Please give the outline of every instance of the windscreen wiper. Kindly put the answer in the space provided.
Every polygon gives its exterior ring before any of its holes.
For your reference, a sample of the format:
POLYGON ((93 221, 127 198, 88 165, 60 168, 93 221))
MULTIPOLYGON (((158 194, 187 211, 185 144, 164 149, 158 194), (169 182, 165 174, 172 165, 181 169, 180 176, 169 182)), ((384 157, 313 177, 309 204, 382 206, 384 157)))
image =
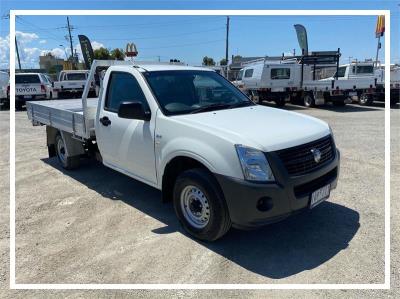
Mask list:
POLYGON ((233 105, 232 104, 222 103, 214 103, 216 104, 212 104, 200 107, 193 110, 189 113, 192 114, 201 112, 205 112, 210 111, 217 109, 222 109, 229 108, 233 105))

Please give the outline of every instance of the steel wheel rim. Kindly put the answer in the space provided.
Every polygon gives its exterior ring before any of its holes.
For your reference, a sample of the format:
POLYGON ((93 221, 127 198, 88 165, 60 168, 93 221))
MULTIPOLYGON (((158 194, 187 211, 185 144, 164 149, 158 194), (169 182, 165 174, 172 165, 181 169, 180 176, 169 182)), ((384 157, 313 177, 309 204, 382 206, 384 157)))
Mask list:
POLYGON ((65 146, 63 141, 62 138, 58 138, 57 147, 57 153, 59 158, 62 163, 65 163, 66 159, 65 146))
POLYGON ((187 185, 182 191, 180 197, 181 210, 186 221, 192 226, 199 229, 206 227, 209 222, 210 216, 210 208, 209 203, 207 198, 201 190, 197 187, 192 185, 187 185))

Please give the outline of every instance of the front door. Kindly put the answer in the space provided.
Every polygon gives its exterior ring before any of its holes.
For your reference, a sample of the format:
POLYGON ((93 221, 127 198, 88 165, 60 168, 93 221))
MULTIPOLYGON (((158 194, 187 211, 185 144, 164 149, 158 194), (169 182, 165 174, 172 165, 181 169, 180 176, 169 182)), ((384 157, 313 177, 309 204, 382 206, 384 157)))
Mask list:
POLYGON ((99 149, 103 159, 104 164, 119 171, 151 184, 157 184, 155 164, 154 143, 155 113, 153 113, 150 121, 131 119, 126 119, 118 117, 118 110, 121 102, 141 101, 146 108, 150 109, 148 103, 140 85, 136 77, 141 75, 119 71, 113 71, 105 81, 109 83, 106 90, 103 95, 105 98, 100 104, 98 119, 96 125, 96 133, 99 149))

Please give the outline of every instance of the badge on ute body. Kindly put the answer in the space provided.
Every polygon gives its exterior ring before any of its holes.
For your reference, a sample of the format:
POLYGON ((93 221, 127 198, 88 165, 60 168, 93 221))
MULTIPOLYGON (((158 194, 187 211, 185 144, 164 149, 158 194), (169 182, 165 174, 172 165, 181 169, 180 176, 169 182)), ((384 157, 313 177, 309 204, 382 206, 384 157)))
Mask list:
POLYGON ((315 162, 318 163, 320 162, 321 158, 321 153, 319 149, 315 148, 314 148, 310 150, 313 155, 314 159, 315 162))

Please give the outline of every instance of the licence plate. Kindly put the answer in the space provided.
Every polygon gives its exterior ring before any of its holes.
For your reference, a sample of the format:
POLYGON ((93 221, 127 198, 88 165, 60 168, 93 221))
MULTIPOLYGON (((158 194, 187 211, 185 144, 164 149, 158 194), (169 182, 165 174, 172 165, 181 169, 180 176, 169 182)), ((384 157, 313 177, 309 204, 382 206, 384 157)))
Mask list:
POLYGON ((330 184, 327 185, 315 191, 311 194, 310 207, 310 209, 314 208, 316 206, 327 199, 328 197, 329 199, 330 191, 330 184))
POLYGON ((29 95, 25 95, 24 98, 25 99, 31 99, 33 97, 29 95))
POLYGON ((349 92, 349 96, 353 97, 351 96, 357 96, 357 92, 349 92))

